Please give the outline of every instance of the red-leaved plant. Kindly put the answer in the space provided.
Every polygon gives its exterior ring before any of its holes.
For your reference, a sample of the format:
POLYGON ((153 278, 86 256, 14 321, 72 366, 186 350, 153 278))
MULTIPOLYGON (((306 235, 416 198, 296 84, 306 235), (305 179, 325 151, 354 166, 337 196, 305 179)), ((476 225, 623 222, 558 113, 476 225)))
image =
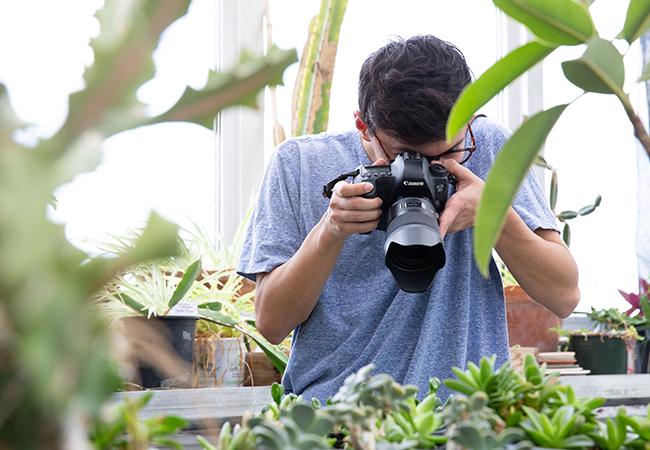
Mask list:
POLYGON ((639 293, 625 293, 619 289, 620 293, 627 302, 630 303, 631 307, 626 313, 626 315, 631 316, 635 311, 639 311, 638 316, 650 316, 650 303, 649 299, 650 293, 650 283, 646 280, 642 278, 639 278, 639 293))

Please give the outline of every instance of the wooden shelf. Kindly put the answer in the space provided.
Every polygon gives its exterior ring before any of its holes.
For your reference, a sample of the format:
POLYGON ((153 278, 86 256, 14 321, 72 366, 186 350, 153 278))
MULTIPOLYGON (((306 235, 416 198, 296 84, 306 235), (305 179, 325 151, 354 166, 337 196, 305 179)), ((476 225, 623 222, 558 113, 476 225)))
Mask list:
MULTIPOLYGON (((212 421, 223 422, 227 420, 238 421, 245 412, 258 413, 262 407, 272 401, 270 385, 259 387, 234 387, 214 388, 153 390, 154 394, 148 405, 141 412, 141 417, 146 418, 163 415, 173 415, 182 417, 192 422, 198 422, 207 420, 212 421)), ((136 398, 150 391, 128 391, 114 394, 114 400, 119 401, 126 398, 136 398)))

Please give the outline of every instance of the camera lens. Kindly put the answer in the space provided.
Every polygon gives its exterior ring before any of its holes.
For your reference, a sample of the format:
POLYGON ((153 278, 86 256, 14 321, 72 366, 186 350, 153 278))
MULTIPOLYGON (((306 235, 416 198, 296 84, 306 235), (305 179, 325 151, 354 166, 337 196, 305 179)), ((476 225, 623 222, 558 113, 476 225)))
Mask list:
POLYGON ((436 262, 438 258, 435 246, 417 245, 408 245, 406 246, 394 243, 394 251, 393 261, 396 267, 398 267, 403 270, 417 270, 424 267, 429 267, 436 262))
POLYGON ((397 200, 390 208, 387 229, 387 234, 384 246, 385 254, 385 262, 401 289, 407 292, 423 292, 429 287, 437 271, 444 266, 446 260, 437 220, 437 215, 431 202, 428 198, 414 197, 406 197, 397 200))

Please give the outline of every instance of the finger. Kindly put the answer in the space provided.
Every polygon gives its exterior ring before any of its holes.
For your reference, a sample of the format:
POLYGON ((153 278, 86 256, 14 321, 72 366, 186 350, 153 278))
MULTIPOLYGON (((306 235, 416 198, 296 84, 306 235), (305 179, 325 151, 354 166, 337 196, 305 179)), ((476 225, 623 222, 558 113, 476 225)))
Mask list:
POLYGON ((451 159, 444 159, 437 162, 443 165, 447 171, 460 180, 471 180, 477 177, 473 172, 466 167, 459 164, 457 160, 451 159))
POLYGON ((381 209, 376 209, 367 211, 351 210, 346 210, 336 209, 331 212, 332 219, 339 223, 358 223, 375 221, 379 219, 381 215, 381 209))
POLYGON ((368 198, 358 196, 356 197, 337 197, 332 203, 333 206, 338 209, 355 211, 363 211, 376 210, 380 208, 382 204, 382 200, 380 197, 368 198))
POLYGON ((382 157, 376 160, 372 163, 372 166, 387 165, 388 165, 388 163, 386 159, 382 157))
POLYGON ((362 233, 366 233, 374 231, 377 227, 379 222, 380 221, 376 220, 375 221, 352 223, 344 223, 339 226, 341 230, 347 234, 362 233))
POLYGON ((439 228, 441 239, 443 239, 450 230, 452 225, 457 217, 461 210, 460 203, 448 201, 445 208, 439 218, 439 228))
POLYGON ((349 183, 345 181, 340 181, 334 185, 333 191, 336 195, 343 198, 347 198, 360 196, 369 192, 373 189, 373 185, 370 183, 349 183))

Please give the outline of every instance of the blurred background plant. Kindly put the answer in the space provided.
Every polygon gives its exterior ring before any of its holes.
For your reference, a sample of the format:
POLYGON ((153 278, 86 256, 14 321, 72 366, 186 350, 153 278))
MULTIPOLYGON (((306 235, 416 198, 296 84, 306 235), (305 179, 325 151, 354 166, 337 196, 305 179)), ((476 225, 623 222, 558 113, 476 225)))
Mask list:
POLYGON ((136 399, 127 399, 120 403, 105 406, 101 414, 92 424, 90 430, 90 441, 94 449, 99 450, 148 450, 154 446, 163 446, 167 448, 182 449, 181 443, 174 439, 173 435, 188 425, 187 421, 179 417, 173 416, 164 416, 141 419, 138 414, 151 400, 153 393, 149 392, 136 399))
POLYGON ((0 356, 3 362, 0 372, 0 448, 76 448, 81 446, 73 440, 85 435, 87 418, 97 416, 103 404, 120 385, 117 366, 110 353, 107 323, 90 304, 89 299, 112 277, 126 268, 149 259, 177 254, 177 227, 154 214, 131 252, 115 258, 89 260, 88 255, 72 246, 65 238, 63 226, 52 223, 47 216, 54 189, 81 172, 94 169, 99 160, 99 148, 106 137, 135 127, 166 121, 190 121, 211 128, 217 111, 231 104, 255 104, 255 93, 268 84, 280 83, 284 69, 297 60, 295 52, 272 48, 262 58, 247 58, 229 73, 211 73, 204 89, 188 89, 173 107, 158 116, 146 116, 143 105, 135 98, 135 90, 154 75, 152 56, 163 30, 187 12, 190 0, 149 0, 140 2, 108 1, 98 15, 101 32, 93 41, 94 63, 84 73, 85 88, 70 97, 69 114, 57 134, 29 148, 14 141, 15 133, 26 126, 13 114, 5 87, 0 84, 0 202, 0 256, 5 263, 0 268, 0 356))
POLYGON ((601 202, 601 197, 599 194, 592 204, 584 206, 576 211, 572 210, 566 210, 559 212, 556 211, 559 187, 558 180, 558 176, 556 168, 550 165, 541 155, 537 155, 535 164, 551 172, 549 195, 549 205, 554 215, 562 224, 562 234, 563 240, 567 246, 570 246, 571 240, 571 230, 568 222, 580 216, 585 216, 594 212, 601 202))

